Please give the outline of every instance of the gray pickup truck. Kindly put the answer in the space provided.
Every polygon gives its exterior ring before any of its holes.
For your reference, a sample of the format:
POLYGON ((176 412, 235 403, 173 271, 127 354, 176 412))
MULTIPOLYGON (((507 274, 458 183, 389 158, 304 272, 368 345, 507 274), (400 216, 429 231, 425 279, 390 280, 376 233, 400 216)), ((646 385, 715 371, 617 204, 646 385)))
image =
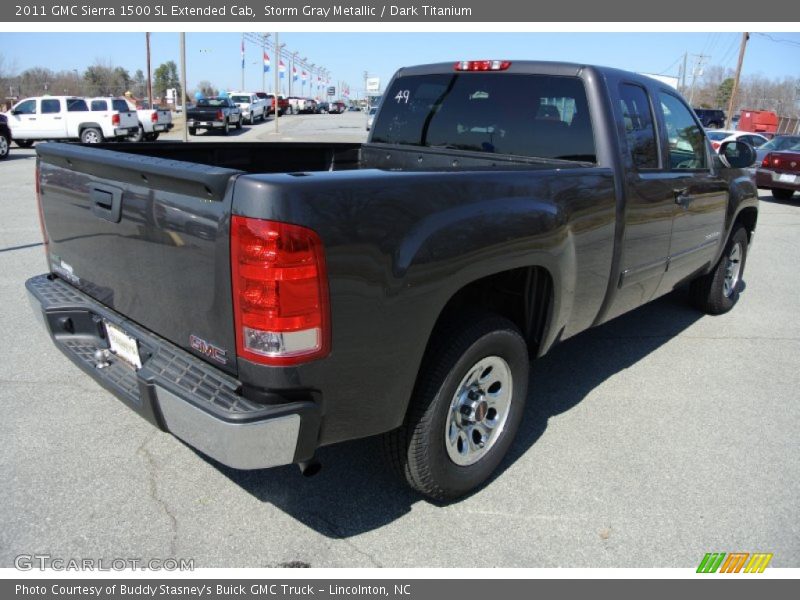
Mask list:
POLYGON ((57 347, 88 374, 142 416, 219 462, 244 470, 296 463, 308 474, 316 470, 315 450, 341 441, 382 434, 388 460, 413 488, 434 499, 453 499, 476 489, 495 471, 521 425, 525 401, 536 402, 536 389, 528 390, 529 359, 544 355, 554 345, 688 283, 695 306, 711 315, 730 311, 740 296, 746 257, 757 222, 757 190, 746 170, 755 156, 748 144, 730 141, 714 153, 694 112, 675 90, 655 80, 620 70, 577 64, 497 60, 437 64, 401 69, 389 84, 367 143, 170 143, 91 147, 54 143, 37 146, 37 189, 48 263, 47 272, 26 282, 31 302, 57 347))

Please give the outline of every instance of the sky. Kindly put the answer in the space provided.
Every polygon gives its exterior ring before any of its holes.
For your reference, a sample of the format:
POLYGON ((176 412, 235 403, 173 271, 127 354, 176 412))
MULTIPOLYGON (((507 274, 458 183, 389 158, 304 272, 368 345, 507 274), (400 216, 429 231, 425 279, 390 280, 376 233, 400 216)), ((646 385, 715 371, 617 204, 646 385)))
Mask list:
MULTIPOLYGON (((281 32, 279 41, 286 44, 286 49, 328 69, 332 82, 347 82, 353 98, 363 94, 365 72, 380 78, 383 89, 397 68, 416 64, 473 59, 526 59, 568 61, 609 66, 639 72, 677 76, 685 52, 689 54, 689 74, 698 54, 706 55, 707 64, 736 68, 741 32, 672 33, 308 33, 281 32)), ((18 72, 34 66, 45 66, 54 70, 82 70, 98 61, 124 67, 132 74, 138 69, 145 70, 145 33, 0 33, 0 56, 18 72)), ((241 34, 190 32, 186 34, 188 90, 193 90, 199 81, 206 80, 222 90, 239 89, 241 79, 241 34)), ((800 77, 800 33, 771 33, 750 35, 742 75, 759 74, 772 78, 800 77)), ((156 32, 151 35, 153 71, 160 64, 169 60, 179 63, 179 33, 156 32)), ((261 49, 249 41, 245 46, 245 88, 251 91, 262 90, 261 49)), ((269 90, 275 74, 271 72, 267 78, 269 90)))

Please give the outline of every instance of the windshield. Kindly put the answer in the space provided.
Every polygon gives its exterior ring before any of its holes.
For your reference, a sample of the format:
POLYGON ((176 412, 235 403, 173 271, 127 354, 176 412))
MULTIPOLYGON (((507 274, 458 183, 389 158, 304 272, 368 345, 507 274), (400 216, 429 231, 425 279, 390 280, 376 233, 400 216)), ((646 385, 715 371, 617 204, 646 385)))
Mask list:
POLYGON ((793 150, 800 150, 800 136, 781 136, 775 138, 764 144, 759 148, 768 151, 793 150))
POLYGON ((725 139, 731 135, 731 132, 721 131, 707 131, 706 134, 708 139, 712 141, 721 141, 725 139))
POLYGON ((233 95, 235 96, 231 96, 232 101, 238 103, 250 103, 251 99, 249 96, 241 95, 233 95))
POLYGON ((383 97, 380 119, 376 121, 372 142, 429 147, 440 147, 490 153, 595 162, 594 140, 584 87, 580 78, 537 75, 466 72, 398 77, 383 97))

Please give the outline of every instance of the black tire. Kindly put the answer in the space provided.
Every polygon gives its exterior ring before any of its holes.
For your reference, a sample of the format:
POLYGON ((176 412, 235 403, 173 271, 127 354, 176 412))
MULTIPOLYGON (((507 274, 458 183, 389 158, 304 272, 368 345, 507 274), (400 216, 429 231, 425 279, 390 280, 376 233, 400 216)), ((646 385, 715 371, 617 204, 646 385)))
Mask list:
POLYGON ((197 132, 196 128, 188 128, 188 132, 190 136, 196 136, 197 132))
MULTIPOLYGON (((485 482, 497 468, 512 443, 523 415, 527 389, 529 367, 527 346, 517 327, 509 320, 490 313, 463 315, 438 328, 424 359, 404 424, 398 429, 384 435, 384 450, 389 463, 403 476, 412 488, 435 500, 451 500, 469 493, 485 482), (450 456, 445 431, 451 418, 457 418, 452 405, 466 377, 484 360, 493 360, 497 357, 505 361, 512 391, 506 419, 496 430, 496 438, 487 438, 489 446, 473 464, 459 465, 450 456)), ((482 421, 495 409, 484 406, 480 410, 482 421)), ((476 398, 486 399, 482 392, 476 398)))
POLYGON ((14 141, 18 147, 23 148, 29 148, 33 146, 35 141, 31 140, 21 140, 15 139, 14 141))
POLYGON ((237 130, 241 130, 243 125, 241 114, 238 119, 235 126, 237 130))
POLYGON ((143 129, 143 126, 140 122, 136 133, 129 136, 128 139, 132 142, 141 142, 145 140, 146 136, 143 129))
POLYGON ((227 136, 228 134, 229 136, 230 128, 230 124, 228 120, 225 120, 223 127, 223 135, 227 136))
POLYGON ((0 134, 0 160, 6 159, 9 155, 10 149, 10 145, 11 141, 9 137, 3 134, 0 134))
POLYGON ((746 229, 739 224, 733 231, 726 244, 721 257, 717 264, 711 272, 693 281, 690 287, 690 297, 695 307, 708 314, 716 315, 723 314, 731 310, 738 301, 742 286, 742 279, 746 263, 748 243, 748 235, 746 229), (738 263, 738 274, 734 281, 726 283, 726 278, 729 274, 729 267, 734 268, 738 263), (737 258, 733 256, 735 246, 739 247, 737 258))
POLYGON ((785 201, 791 200, 794 194, 794 191, 789 189, 784 189, 776 188, 771 190, 772 195, 776 200, 785 201))
POLYGON ((81 131, 80 135, 80 139, 81 143, 85 144, 89 144, 100 143, 104 141, 103 135, 101 130, 97 128, 91 127, 87 127, 81 131))

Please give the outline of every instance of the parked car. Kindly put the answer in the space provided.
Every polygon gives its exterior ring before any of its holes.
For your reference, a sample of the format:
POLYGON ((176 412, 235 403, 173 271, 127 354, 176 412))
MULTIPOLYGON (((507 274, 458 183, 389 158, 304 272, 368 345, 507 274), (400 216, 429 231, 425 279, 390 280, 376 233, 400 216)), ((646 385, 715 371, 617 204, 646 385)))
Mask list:
POLYGON ((740 131, 720 130, 711 130, 706 132, 707 137, 711 143, 712 148, 718 152, 724 143, 729 141, 740 140, 749 144, 754 148, 758 148, 769 141, 764 136, 753 133, 740 131))
POLYGON ((255 123, 256 119, 265 120, 267 115, 268 100, 260 98, 257 94, 249 92, 230 92, 228 97, 242 110, 242 119, 252 125, 255 123))
POLYGON ((726 120, 725 114, 723 110, 719 109, 695 108, 694 111, 698 118, 705 128, 718 129, 724 127, 726 120))
POLYGON ((792 151, 773 151, 766 154, 756 171, 756 183, 759 188, 770 189, 774 198, 778 200, 787 201, 791 199, 795 192, 800 191, 800 149, 792 151))
POLYGON ((229 97, 210 97, 197 100, 196 104, 187 108, 187 126, 189 135, 195 136, 198 129, 222 129, 224 135, 228 135, 231 127, 242 128, 242 111, 229 97))
POLYGON ((137 105, 134 101, 126 98, 126 102, 131 110, 135 110, 139 121, 139 126, 137 131, 128 138, 133 142, 152 141, 156 141, 161 133, 165 133, 173 129, 172 114, 172 110, 151 106, 149 102, 141 102, 137 105))
POLYGON ((370 131, 374 121, 374 119, 378 109, 377 107, 371 107, 369 110, 367 118, 366 129, 368 131, 370 131))
POLYGON ((294 96, 291 96, 287 98, 290 107, 287 110, 287 114, 307 114, 314 113, 316 103, 313 99, 294 96))
POLYGON ((346 105, 342 102, 333 102, 329 104, 329 108, 328 112, 332 114, 343 114, 346 110, 346 105))
POLYGON ((91 110, 87 100, 78 97, 66 96, 45 96, 24 99, 14 105, 7 115, 8 124, 16 144, 21 147, 30 147, 36 140, 79 140, 84 143, 97 143, 107 140, 123 140, 138 129, 138 119, 123 100, 123 105, 110 103, 96 105, 99 110, 91 110))
POLYGON ((330 103, 326 102, 319 102, 321 103, 317 103, 315 112, 319 114, 328 114, 330 111, 330 103))
POLYGON ((714 158, 700 123, 682 96, 649 77, 595 66, 533 61, 463 61, 404 68, 393 77, 366 143, 174 143, 89 147, 55 143, 38 147, 37 198, 46 245, 47 273, 26 281, 29 297, 53 344, 103 386, 152 423, 228 467, 251 470, 297 462, 307 474, 319 468, 313 456, 319 447, 382 433, 389 462, 416 491, 439 500, 464 496, 490 478, 515 440, 529 393, 529 359, 546 354, 554 345, 687 284, 695 307, 712 315, 731 311, 739 299, 747 255, 758 217, 758 192, 746 169, 755 155, 751 146, 738 140, 724 143, 714 158), (152 214, 154 205, 179 204, 183 224, 194 214, 205 218, 203 236, 184 227, 178 238, 152 214), (538 118, 530 106, 559 106, 560 119, 538 118), (669 144, 667 131, 677 131, 678 143, 669 144))
POLYGON ((756 149, 756 162, 760 163, 769 152, 784 151, 800 151, 800 135, 777 135, 770 140, 756 149))
MULTIPOLYGON (((278 115, 282 116, 288 112, 290 108, 289 100, 279 93, 278 98, 278 115)), ((275 114, 275 104, 276 102, 274 93, 265 93, 267 100, 268 114, 275 114)))
POLYGON ((6 159, 9 155, 12 138, 11 130, 9 129, 6 115, 0 113, 0 160, 6 159))

